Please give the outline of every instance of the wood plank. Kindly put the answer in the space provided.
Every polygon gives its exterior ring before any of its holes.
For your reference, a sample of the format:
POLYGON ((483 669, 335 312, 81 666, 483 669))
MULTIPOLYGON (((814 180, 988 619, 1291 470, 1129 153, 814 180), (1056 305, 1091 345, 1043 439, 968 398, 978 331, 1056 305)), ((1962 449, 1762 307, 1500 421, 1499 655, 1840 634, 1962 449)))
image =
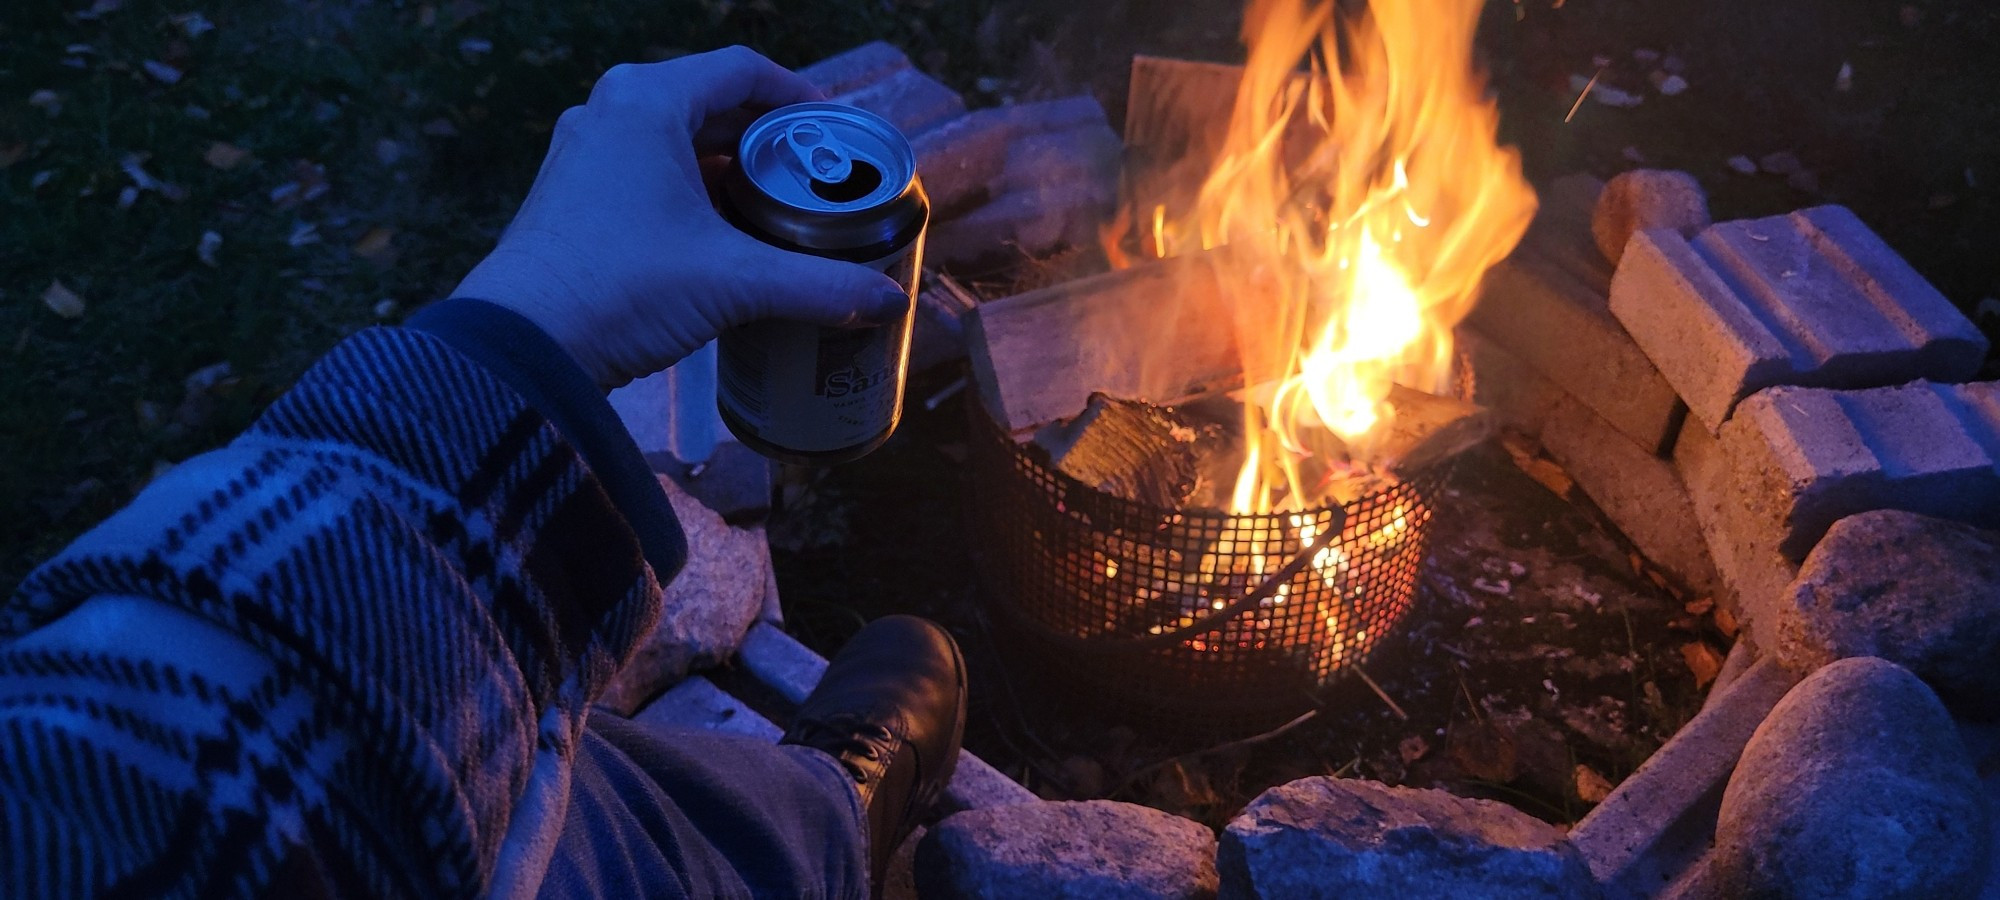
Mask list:
POLYGON ((1125 124, 1127 202, 1135 221, 1148 222, 1156 204, 1172 211, 1185 211, 1222 147, 1243 72, 1242 66, 1141 55, 1133 56, 1125 124))
POLYGON ((990 413, 1016 435, 1081 412, 1094 391, 1122 399, 1170 404, 1200 393, 1232 387, 1241 380, 1241 364, 1234 344, 1231 313, 1205 255, 1145 264, 984 303, 967 320, 967 343, 975 380, 990 413))

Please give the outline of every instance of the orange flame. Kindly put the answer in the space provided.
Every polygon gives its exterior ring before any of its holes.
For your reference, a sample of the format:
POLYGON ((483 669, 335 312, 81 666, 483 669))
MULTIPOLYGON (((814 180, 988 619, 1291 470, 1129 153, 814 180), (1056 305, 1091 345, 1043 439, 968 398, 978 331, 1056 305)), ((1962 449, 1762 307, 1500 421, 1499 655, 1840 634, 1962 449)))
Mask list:
POLYGON ((1515 152, 1496 143, 1497 113, 1471 60, 1481 0, 1376 0, 1353 16, 1336 12, 1337 0, 1252 0, 1242 31, 1249 55, 1224 146, 1189 212, 1155 209, 1139 244, 1162 258, 1227 245, 1228 252, 1205 255, 1227 289, 1246 383, 1246 458, 1231 498, 1232 513, 1312 508, 1326 500, 1320 476, 1337 469, 1385 464, 1372 442, 1394 412, 1386 402, 1392 383, 1436 393, 1447 389, 1453 360, 1451 328, 1471 310, 1482 274, 1514 248, 1536 207, 1515 152))

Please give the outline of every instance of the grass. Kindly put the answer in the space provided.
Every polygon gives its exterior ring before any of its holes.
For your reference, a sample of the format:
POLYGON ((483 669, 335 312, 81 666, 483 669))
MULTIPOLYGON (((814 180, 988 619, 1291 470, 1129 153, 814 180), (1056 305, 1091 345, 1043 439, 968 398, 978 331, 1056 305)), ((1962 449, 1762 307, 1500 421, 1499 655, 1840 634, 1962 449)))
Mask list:
POLYGON ((531 180, 556 115, 582 99, 607 66, 745 43, 790 66, 869 40, 888 38, 962 89, 978 65, 972 39, 987 3, 894 2, 547 0, 423 3, 217 0, 204 4, 110 3, 89 1, 15 0, 0 11, 0 460, 0 587, 11 588, 29 567, 129 500, 158 469, 229 439, 317 357, 345 335, 444 295, 492 243, 531 180), (135 182, 120 166, 136 153, 144 172, 185 192, 175 197, 148 189, 122 209, 119 195, 135 182), (45 306, 41 295, 57 280, 85 300, 82 316, 66 319, 45 306), (192 395, 183 381, 220 362, 230 376, 192 395), (218 141, 249 152, 228 169, 204 160, 218 141), (207 231, 222 239, 211 266, 196 257, 207 231), (173 66, 183 77, 171 84, 147 71, 147 60, 173 66))

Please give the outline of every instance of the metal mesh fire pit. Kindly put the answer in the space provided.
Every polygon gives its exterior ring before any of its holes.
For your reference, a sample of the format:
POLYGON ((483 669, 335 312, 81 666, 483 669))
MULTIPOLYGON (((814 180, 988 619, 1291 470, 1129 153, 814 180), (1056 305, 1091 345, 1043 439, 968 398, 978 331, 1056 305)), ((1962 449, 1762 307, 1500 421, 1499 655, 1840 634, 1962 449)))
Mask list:
POLYGON ((1111 717, 1139 726, 1226 732, 1274 725, 1312 706, 1317 693, 1362 661, 1395 630, 1413 607, 1435 498, 1449 466, 1433 466, 1341 507, 1263 516, 1157 508, 1100 491, 1048 466, 1034 447, 1013 441, 978 404, 972 404, 969 454, 987 607, 994 621, 1038 670, 1111 717))

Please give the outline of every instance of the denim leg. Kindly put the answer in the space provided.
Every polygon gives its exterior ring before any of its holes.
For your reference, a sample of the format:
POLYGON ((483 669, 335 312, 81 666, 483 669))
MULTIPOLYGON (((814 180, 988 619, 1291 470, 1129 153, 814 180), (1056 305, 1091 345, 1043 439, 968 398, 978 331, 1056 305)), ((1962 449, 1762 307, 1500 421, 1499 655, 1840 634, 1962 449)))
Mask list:
POLYGON ((866 898, 868 894, 866 819, 852 781, 833 759, 820 751, 700 730, 652 728, 600 711, 592 711, 575 765, 568 811, 540 896, 555 898, 691 897, 866 898))

